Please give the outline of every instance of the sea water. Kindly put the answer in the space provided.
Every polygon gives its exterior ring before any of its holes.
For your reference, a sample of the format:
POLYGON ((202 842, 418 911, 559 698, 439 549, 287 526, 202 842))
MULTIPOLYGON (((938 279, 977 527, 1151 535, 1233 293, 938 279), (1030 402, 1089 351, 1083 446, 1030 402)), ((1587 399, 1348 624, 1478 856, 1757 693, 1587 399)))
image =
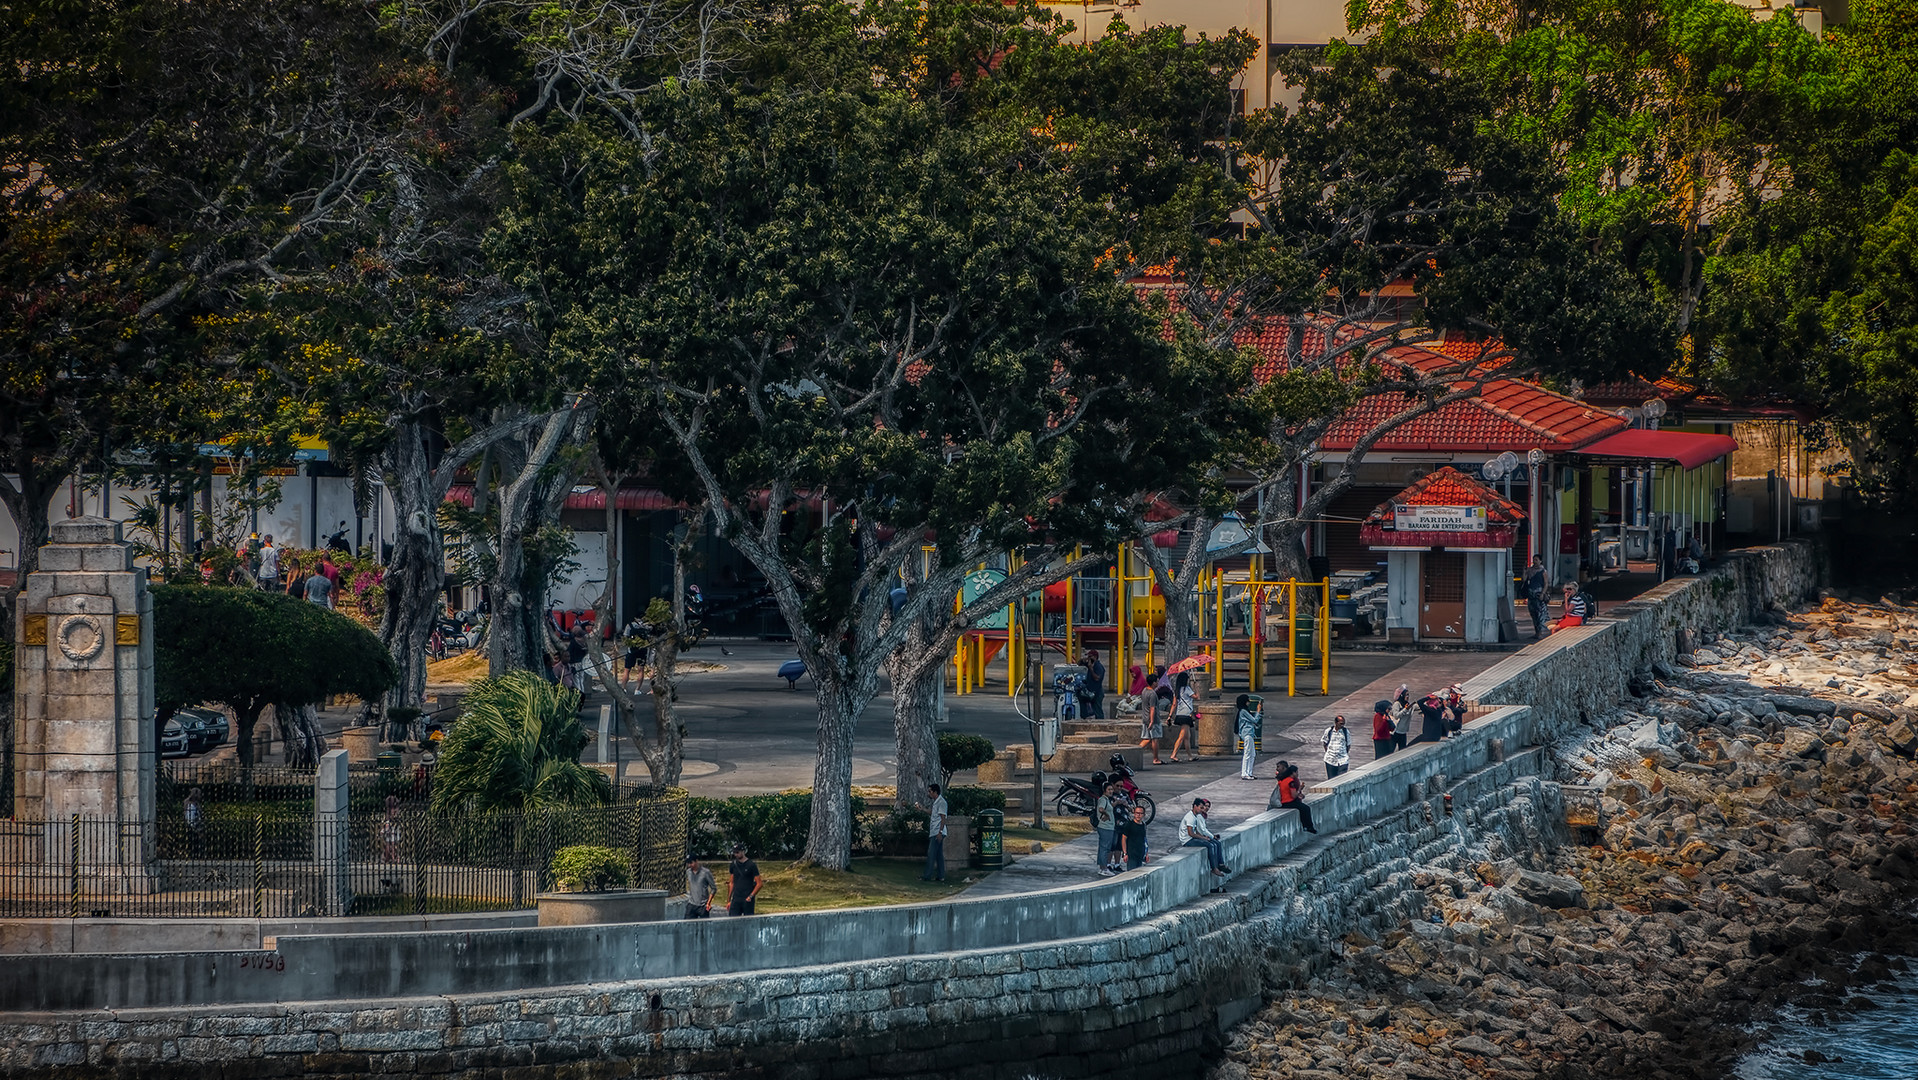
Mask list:
POLYGON ((1880 1007, 1852 1012, 1836 1023, 1821 1025, 1812 1022, 1802 1010, 1784 1009, 1773 1026, 1771 1038, 1740 1060, 1733 1074, 1740 1080, 1918 1080, 1918 967, 1899 974, 1892 987, 1876 986, 1864 995, 1880 1007), (1813 1064, 1806 1061, 1807 1050, 1831 1059, 1813 1064))

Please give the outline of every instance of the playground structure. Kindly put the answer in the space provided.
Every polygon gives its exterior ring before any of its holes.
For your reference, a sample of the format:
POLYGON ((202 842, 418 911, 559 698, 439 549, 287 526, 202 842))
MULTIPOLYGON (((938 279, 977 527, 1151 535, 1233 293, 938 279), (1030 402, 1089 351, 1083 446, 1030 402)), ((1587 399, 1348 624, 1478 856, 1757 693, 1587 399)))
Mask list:
MULTIPOLYGON (((1024 671, 1030 654, 1054 653, 1060 662, 1077 661, 1085 649, 1098 649, 1106 660, 1105 693, 1115 696, 1125 689, 1130 666, 1141 663, 1149 672, 1159 657, 1164 635, 1165 603, 1147 562, 1128 545, 1121 547, 1105 575, 1072 577, 1027 594, 1022 600, 979 620, 957 645, 952 660, 955 694, 969 694, 985 688, 988 667, 1003 654, 1010 672, 1024 671)), ((1282 662, 1287 696, 1301 693, 1299 669, 1316 670, 1318 695, 1329 695, 1332 582, 1264 579, 1261 555, 1252 554, 1245 570, 1208 565, 1195 589, 1196 615, 1189 638, 1196 652, 1211 657, 1204 668, 1213 689, 1267 690, 1273 662, 1282 662)), ((1005 579, 1008 569, 1017 569, 1017 555, 1009 555, 1004 569, 983 564, 969 575, 955 604, 963 606, 1005 579)), ((1006 679, 1006 693, 1014 693, 1018 679, 1006 679)))

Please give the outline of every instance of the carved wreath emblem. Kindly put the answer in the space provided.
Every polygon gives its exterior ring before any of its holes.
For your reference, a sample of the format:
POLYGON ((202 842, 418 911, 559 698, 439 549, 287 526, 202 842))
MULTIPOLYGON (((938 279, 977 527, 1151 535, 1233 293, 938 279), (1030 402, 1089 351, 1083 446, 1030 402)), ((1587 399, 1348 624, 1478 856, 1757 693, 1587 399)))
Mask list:
POLYGON ((99 655, 105 647, 107 636, 103 626, 97 617, 87 614, 76 614, 62 620, 57 637, 57 644, 63 654, 70 660, 76 662, 88 661, 99 655))

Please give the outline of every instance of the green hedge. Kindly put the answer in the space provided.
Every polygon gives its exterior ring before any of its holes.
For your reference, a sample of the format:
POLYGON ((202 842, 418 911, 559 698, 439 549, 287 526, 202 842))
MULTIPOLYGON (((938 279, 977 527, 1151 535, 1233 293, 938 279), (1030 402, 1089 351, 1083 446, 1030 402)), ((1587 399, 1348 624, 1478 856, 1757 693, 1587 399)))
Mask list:
MULTIPOLYGON (((728 855, 735 844, 742 844, 753 858, 793 858, 803 853, 810 830, 811 795, 810 791, 710 799, 694 797, 689 802, 689 839, 693 853, 712 860, 728 855)), ((865 809, 863 800, 855 795, 852 800, 854 850, 862 848, 864 839, 861 817, 865 809)))
POLYGON ((950 814, 955 817, 973 817, 986 808, 1004 813, 1008 801, 1004 792, 996 789, 973 786, 954 787, 945 792, 950 814))

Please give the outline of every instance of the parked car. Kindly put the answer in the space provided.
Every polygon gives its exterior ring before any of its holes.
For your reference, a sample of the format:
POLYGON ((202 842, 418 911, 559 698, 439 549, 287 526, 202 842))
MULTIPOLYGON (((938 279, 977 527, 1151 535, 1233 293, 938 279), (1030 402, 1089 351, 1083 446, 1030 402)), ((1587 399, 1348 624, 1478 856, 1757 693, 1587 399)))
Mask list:
POLYGON ((190 751, 189 737, 179 720, 169 720, 163 730, 160 745, 160 757, 183 757, 188 755, 190 751))
POLYGON ((224 714, 216 710, 204 708, 188 708, 177 711, 174 717, 186 733, 190 752, 197 753, 224 744, 229 736, 229 721, 224 714))

